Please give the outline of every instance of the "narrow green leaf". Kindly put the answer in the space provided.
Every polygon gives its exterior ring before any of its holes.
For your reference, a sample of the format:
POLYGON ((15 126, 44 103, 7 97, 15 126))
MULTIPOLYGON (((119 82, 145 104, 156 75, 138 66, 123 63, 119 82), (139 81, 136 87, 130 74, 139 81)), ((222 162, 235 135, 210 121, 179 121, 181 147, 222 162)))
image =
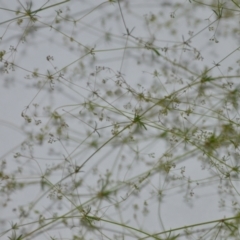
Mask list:
POLYGON ((160 53, 158 52, 159 51, 154 48, 151 49, 159 56, 160 56, 160 53))
POLYGON ((217 15, 218 18, 219 16, 219 15, 215 10, 211 10, 217 15))

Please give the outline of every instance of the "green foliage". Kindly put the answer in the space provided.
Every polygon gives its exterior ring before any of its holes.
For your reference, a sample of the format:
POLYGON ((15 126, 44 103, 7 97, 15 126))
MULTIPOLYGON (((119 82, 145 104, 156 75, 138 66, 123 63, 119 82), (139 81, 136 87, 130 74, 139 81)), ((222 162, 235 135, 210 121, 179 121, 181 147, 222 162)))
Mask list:
POLYGON ((238 0, 224 1, 218 0, 136 1, 122 0, 94 1, 73 0, 35 1, 2 1, 0 8, 0 39, 1 43, 0 56, 1 86, 0 118, 2 154, 0 160, 0 238, 12 240, 43 239, 71 239, 75 240, 92 239, 159 239, 163 240, 202 239, 239 239, 240 205, 239 177, 240 169, 240 122, 239 101, 240 97, 239 22, 240 4, 238 0))

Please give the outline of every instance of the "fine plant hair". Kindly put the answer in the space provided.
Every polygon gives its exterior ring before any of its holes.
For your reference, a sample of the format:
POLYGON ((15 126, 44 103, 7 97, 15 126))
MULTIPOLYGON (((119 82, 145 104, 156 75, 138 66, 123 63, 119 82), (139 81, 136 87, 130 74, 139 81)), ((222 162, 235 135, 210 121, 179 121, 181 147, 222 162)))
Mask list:
POLYGON ((123 240, 140 239, 176 240, 193 239, 240 239, 239 227, 240 219, 240 190, 239 186, 240 160, 240 117, 239 113, 240 85, 240 0, 204 0, 108 0, 104 1, 82 0, 19 0, 15 1, 0 1, 0 60, 1 82, 0 123, 1 137, 0 180, 0 239, 18 240, 47 239, 51 240, 64 239, 74 240, 97 239, 123 240))

